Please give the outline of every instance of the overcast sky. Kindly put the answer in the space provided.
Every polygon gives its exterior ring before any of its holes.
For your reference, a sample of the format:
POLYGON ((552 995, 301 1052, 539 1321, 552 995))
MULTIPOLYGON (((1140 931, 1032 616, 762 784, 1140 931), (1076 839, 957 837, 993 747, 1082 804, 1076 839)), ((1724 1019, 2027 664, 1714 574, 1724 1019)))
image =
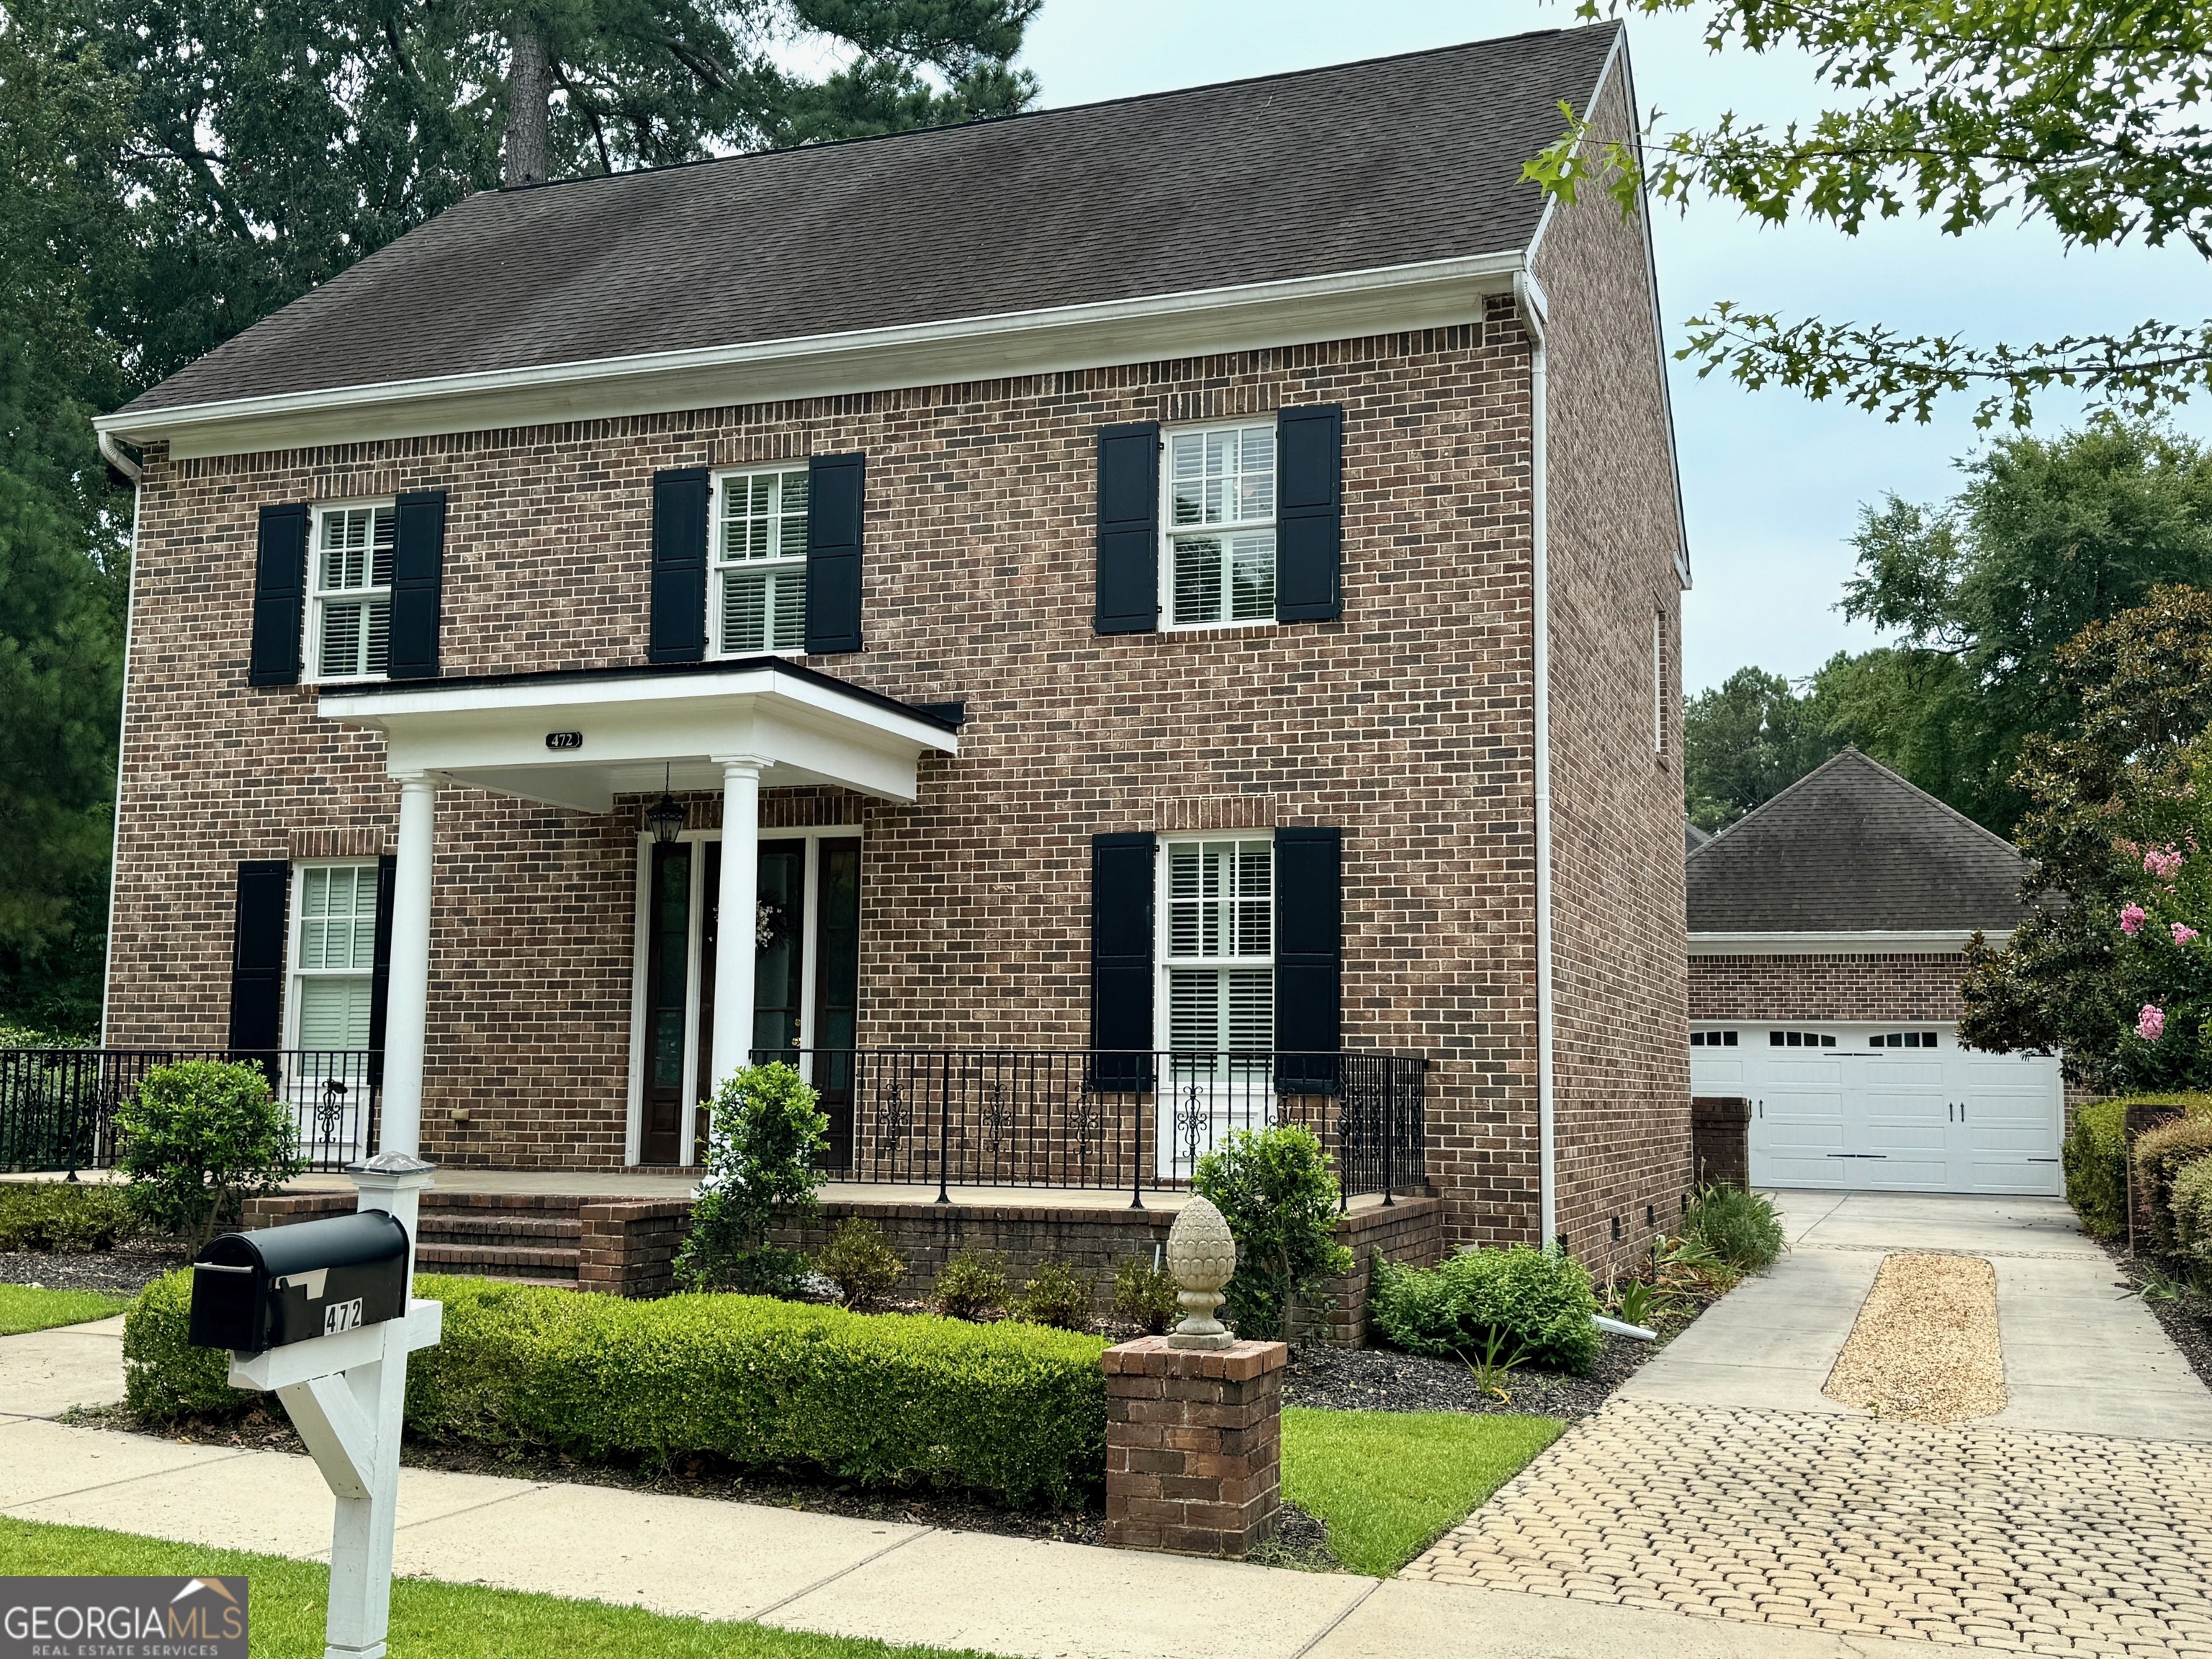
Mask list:
MULTIPOLYGON (((1784 391, 1745 392, 1677 362, 1672 368, 1695 586, 1686 600, 1686 682, 1694 692, 1748 662, 1797 678, 1837 652, 1873 643, 1872 633, 1835 611, 1859 506, 1890 493, 1930 501, 1954 490, 1954 464, 1979 441, 1965 404, 1947 409, 1931 426, 1903 425, 1784 391)), ((2194 322, 2208 314, 2206 264, 2185 248, 2067 254, 2047 228, 2006 227, 1953 240, 1917 222, 1895 222, 1852 240, 1820 227, 1759 229, 1723 205, 1662 213, 1655 232, 1669 350, 1680 343, 1682 321, 1722 297, 1766 310, 2017 341, 2126 326, 2151 316, 2194 322)), ((1063 105, 1318 65, 1574 23, 1571 7, 1518 0, 1046 0, 1021 60, 1039 76, 1044 103, 1063 105)), ((1631 21, 1631 51, 1639 104, 1677 121, 1703 124, 1727 107, 1776 122, 1809 115, 1822 106, 1808 60, 1794 54, 1711 56, 1684 17, 1631 21)), ((2055 398, 2041 407, 2040 429, 2058 430, 2079 407, 2055 398)), ((2187 408, 2177 423, 2201 434, 2212 428, 2202 405, 2187 408)))

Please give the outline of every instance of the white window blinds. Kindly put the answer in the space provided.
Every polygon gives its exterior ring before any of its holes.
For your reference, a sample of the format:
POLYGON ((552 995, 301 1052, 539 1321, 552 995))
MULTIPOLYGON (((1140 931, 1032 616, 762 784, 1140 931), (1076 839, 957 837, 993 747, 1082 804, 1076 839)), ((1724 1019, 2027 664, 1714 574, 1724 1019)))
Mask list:
POLYGON ((720 481, 718 525, 714 542, 720 653, 728 656, 805 648, 808 493, 809 472, 802 469, 724 476, 720 481))
POLYGON ((359 1051, 369 1048, 378 870, 374 864, 305 866, 300 872, 300 921, 295 972, 297 1018, 295 1046, 303 1049, 359 1051))
POLYGON ((1184 625, 1273 619, 1275 611, 1276 440, 1274 424, 1269 423, 1173 432, 1168 437, 1169 544, 1172 623, 1184 625))
POLYGON ((393 504, 319 508, 313 565, 316 674, 321 678, 354 678, 386 673, 396 514, 393 504))
POLYGON ((1275 1044, 1273 949, 1273 846, 1266 838, 1168 842, 1166 848, 1165 966, 1170 1048, 1181 1052, 1268 1053, 1275 1044))

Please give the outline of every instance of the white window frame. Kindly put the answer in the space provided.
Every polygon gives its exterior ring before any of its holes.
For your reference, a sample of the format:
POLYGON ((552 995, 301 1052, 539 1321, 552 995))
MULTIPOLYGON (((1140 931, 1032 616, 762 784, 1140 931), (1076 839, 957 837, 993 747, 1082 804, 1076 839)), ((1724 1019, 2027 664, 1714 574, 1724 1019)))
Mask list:
POLYGON ((1217 830, 1207 832, 1182 832, 1161 836, 1155 874, 1155 945, 1156 981, 1153 1046, 1157 1052, 1173 1052, 1173 975, 1176 970, 1263 970, 1270 976, 1270 1039, 1264 1050, 1271 1054, 1279 1045, 1272 988, 1277 939, 1275 855, 1271 831, 1217 830), (1172 955, 1172 868, 1175 847, 1224 843, 1255 844, 1267 848, 1268 861, 1268 951, 1264 954, 1183 957, 1172 955))
POLYGON ((1663 611, 1655 611, 1653 641, 1653 671, 1654 714, 1653 745, 1655 756, 1666 755, 1666 696, 1665 616, 1663 611))
MULTIPOLYGON (((397 509, 395 497, 383 496, 317 502, 311 507, 301 660, 304 683, 323 684, 380 683, 388 679, 390 611, 393 587, 390 580, 359 588, 325 588, 322 580, 322 546, 325 523, 331 516, 365 510, 389 512, 392 516, 396 558, 397 509), (373 601, 380 598, 386 610, 387 667, 383 671, 333 674, 322 672, 322 642, 326 608, 337 602, 373 601)), ((374 575, 372 532, 370 574, 374 575)))
MULTIPOLYGON (((636 1166, 641 1155, 643 1075, 645 1062, 653 836, 648 830, 637 833, 634 884, 632 988, 625 1164, 636 1166)), ((800 1049, 811 1050, 817 1032, 820 842, 828 839, 863 840, 863 974, 866 966, 865 831, 859 824, 760 828, 757 841, 806 840, 803 937, 801 942, 800 1049)), ((698 846, 723 840, 722 830, 684 830, 678 839, 696 848, 691 861, 686 953, 687 992, 683 1076, 696 1077, 702 1044, 711 1044, 711 1033, 702 1029, 698 993, 702 967, 706 860, 698 846)), ((688 1168, 700 1150, 694 1144, 695 1114, 688 1109, 681 1117, 678 1149, 688 1168)), ((811 1080, 811 1054, 803 1057, 811 1080)))
MULTIPOLYGON (((1159 459, 1158 579, 1160 597, 1159 627, 1163 632, 1196 632, 1278 627, 1279 603, 1280 449, 1273 414, 1260 417, 1190 423, 1163 428, 1159 459), (1272 511, 1267 518, 1180 529, 1174 523, 1173 453, 1176 440, 1230 431, 1266 430, 1273 447, 1272 511), (1216 620, 1182 622, 1176 619, 1176 544, 1179 536, 1207 535, 1227 538, 1265 530, 1273 542, 1270 610, 1266 617, 1237 617, 1225 615, 1216 620)), ((1231 574, 1224 570, 1224 611, 1232 608, 1231 574)))
POLYGON ((713 474, 710 480, 707 632, 711 659, 729 659, 769 655, 791 659, 805 656, 805 611, 807 586, 807 551, 804 539, 795 554, 781 545, 781 514, 771 519, 779 542, 775 559, 727 562, 724 560, 724 517, 730 483, 765 476, 809 475, 809 465, 804 457, 795 464, 766 464, 729 469, 713 474), (761 650, 731 650, 724 642, 726 583, 733 573, 788 572, 795 568, 799 576, 799 644, 779 647, 765 641, 761 650))
POLYGON ((366 969, 337 970, 325 969, 308 969, 303 966, 307 917, 305 898, 309 871, 352 868, 367 871, 372 896, 378 878, 379 862, 376 859, 331 858, 294 861, 288 899, 283 1030, 283 1046, 289 1050, 301 1048, 300 1027, 302 1011, 302 981, 308 977, 368 978, 374 984, 374 944, 370 965, 366 969))
POLYGON ((374 997, 374 932, 368 969, 331 970, 303 969, 307 872, 315 869, 354 868, 368 872, 373 917, 380 866, 376 859, 335 858, 294 861, 289 887, 283 988, 283 1047, 294 1054, 287 1060, 281 1086, 285 1101, 295 1110, 301 1126, 301 1153, 319 1158, 355 1158, 367 1155, 369 1063, 365 1051, 314 1051, 325 1056, 313 1073, 301 1069, 300 1031, 303 1000, 301 983, 307 977, 366 977, 374 997), (325 1103, 324 1091, 333 1073, 328 1056, 339 1052, 357 1054, 337 1079, 356 1091, 345 1112, 330 1125, 326 1136, 316 1110, 325 1103))

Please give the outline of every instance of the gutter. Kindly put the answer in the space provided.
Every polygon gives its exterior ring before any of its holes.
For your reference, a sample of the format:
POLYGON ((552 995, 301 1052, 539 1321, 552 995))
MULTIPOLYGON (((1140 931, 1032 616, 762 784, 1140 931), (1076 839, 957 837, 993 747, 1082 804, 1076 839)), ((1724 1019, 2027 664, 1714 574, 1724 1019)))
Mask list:
POLYGON ((1532 654, 1533 658, 1539 1173, 1539 1241, 1547 1251, 1557 1249, 1555 1032, 1552 873, 1549 608, 1548 599, 1547 355, 1544 321, 1548 306, 1542 288, 1525 264, 1513 275, 1514 300, 1530 340, 1532 654))
POLYGON ((103 968, 100 1040, 101 1048, 110 1047, 109 1006, 112 986, 113 931, 121 817, 120 802, 123 781, 135 599, 142 493, 138 488, 142 468, 125 455, 108 434, 102 432, 98 438, 101 454, 132 483, 133 507, 129 547, 130 567, 126 580, 126 603, 120 696, 118 702, 118 753, 112 810, 110 887, 103 943, 103 968))

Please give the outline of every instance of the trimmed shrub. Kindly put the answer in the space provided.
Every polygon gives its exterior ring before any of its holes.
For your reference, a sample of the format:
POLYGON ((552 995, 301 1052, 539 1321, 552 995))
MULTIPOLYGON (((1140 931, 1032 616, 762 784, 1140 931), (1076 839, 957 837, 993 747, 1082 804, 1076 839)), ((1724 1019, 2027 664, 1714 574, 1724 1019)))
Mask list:
POLYGON ((816 1270, 836 1288, 842 1306, 862 1311, 876 1304, 905 1276, 908 1266, 875 1224, 861 1217, 848 1217, 835 1229, 830 1242, 816 1260, 816 1270))
POLYGON ((673 1263, 675 1282, 690 1291, 728 1290, 784 1297, 797 1296, 804 1285, 809 1264, 803 1254, 769 1242, 772 1228, 803 1222, 817 1211, 816 1191, 826 1176, 815 1160, 827 1149, 828 1119, 818 1109, 818 1096, 792 1066, 771 1061, 732 1073, 713 1102, 707 1165, 688 1231, 673 1263))
MULTIPOLYGON (((1292 1304, 1328 1277, 1350 1272, 1352 1253, 1334 1240, 1340 1194, 1330 1157, 1311 1131, 1293 1125, 1260 1131, 1235 1130, 1198 1161, 1193 1186, 1220 1210, 1236 1242, 1237 1259, 1223 1314, 1241 1338, 1290 1341, 1292 1304)), ((1310 1318, 1325 1317, 1328 1306, 1309 1304, 1305 1310, 1310 1318)))
POLYGON ((2177 1247, 2209 1267, 2212 1267, 2212 1158, 2201 1158, 2183 1167, 2174 1179, 2168 1208, 2177 1247))
POLYGON ((1114 1316, 1152 1335, 1164 1334, 1180 1316, 1177 1289, 1170 1273, 1140 1258, 1131 1258, 1117 1270, 1113 1304, 1114 1316))
MULTIPOLYGON (((405 1419, 410 1435, 432 1443, 665 1463, 706 1454, 748 1468, 809 1466, 866 1484, 935 1486, 981 1491, 1013 1504, 1067 1503, 1103 1482, 1106 1413, 1101 1340, 1024 1324, 977 1326, 924 1316, 864 1315, 760 1297, 708 1294, 636 1300, 465 1278, 420 1275, 417 1293, 446 1304, 443 1341, 411 1357, 405 1419)), ((129 1401, 155 1417, 235 1407, 250 1398, 222 1384, 228 1357, 185 1342, 190 1274, 179 1273, 149 1288, 126 1322, 129 1401)))
POLYGON ((2061 1150, 2067 1197, 2086 1231, 2096 1238, 2115 1238, 2127 1232, 2128 1173, 2124 1120, 2130 1104, 2178 1105, 2191 1117, 2212 1115, 2212 1097, 2200 1094, 2138 1095, 2080 1106, 2061 1150))
POLYGON ((1465 1249, 1431 1270, 1405 1267, 1376 1256, 1369 1304, 1369 1320, 1389 1344, 1409 1352, 1442 1358, 1462 1358, 1483 1352, 1494 1338, 1518 1346, 1528 1364, 1581 1374, 1601 1353, 1603 1341, 1592 1320, 1599 1310, 1588 1270, 1572 1258, 1518 1244, 1507 1249, 1465 1249))
POLYGON ((1086 1329, 1090 1322, 1097 1285, 1097 1275, 1079 1273, 1065 1264, 1048 1261, 1042 1263, 1009 1311, 1016 1320, 1073 1331, 1086 1329))
POLYGON ((111 1249, 138 1231, 125 1188, 106 1184, 43 1182, 0 1184, 0 1250, 76 1254, 111 1249))
POLYGON ((2172 1253, 2179 1249, 2171 1205, 2174 1182, 2185 1166, 2212 1157, 2212 1114, 2176 1119, 2148 1130, 2137 1138, 2133 1151, 2136 1189, 2143 1197, 2152 1233, 2147 1245, 2156 1252, 2172 1253))
POLYGON ((1683 1223, 1683 1231, 1699 1239, 1720 1261, 1740 1272, 1760 1271, 1771 1265, 1786 1244, 1784 1229, 1771 1200, 1761 1194, 1717 1183, 1698 1191, 1683 1223))
POLYGON ((936 1279, 927 1299, 930 1306, 945 1317, 971 1322, 981 1320, 988 1314, 1005 1310, 1012 1298, 1005 1257, 966 1247, 951 1255, 936 1279))
POLYGON ((240 1225, 246 1197, 273 1193, 307 1166, 297 1154, 293 1113, 273 1097, 266 1075, 255 1065, 192 1060, 152 1067, 115 1115, 121 1146, 118 1165, 130 1178, 129 1200, 133 1209, 151 1228, 181 1237, 195 1254, 220 1231, 240 1225))

